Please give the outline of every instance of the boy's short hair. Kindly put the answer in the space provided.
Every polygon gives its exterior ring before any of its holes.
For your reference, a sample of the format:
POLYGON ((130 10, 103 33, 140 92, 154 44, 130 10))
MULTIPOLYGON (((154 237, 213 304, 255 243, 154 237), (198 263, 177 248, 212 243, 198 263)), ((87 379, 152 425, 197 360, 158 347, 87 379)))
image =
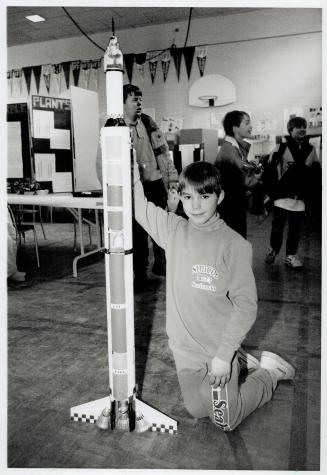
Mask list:
POLYGON ((223 119, 223 125, 225 132, 226 135, 234 137, 233 128, 234 126, 239 127, 245 115, 249 117, 249 114, 244 111, 234 110, 235 111, 228 112, 223 119))
POLYGON ((123 87, 123 102, 126 103, 126 100, 128 96, 133 96, 131 95, 138 96, 142 96, 142 92, 139 87, 131 84, 125 84, 123 87))
POLYGON ((218 197, 221 191, 221 178, 220 174, 218 170, 213 164, 203 161, 195 162, 190 164, 183 169, 179 177, 179 183, 178 188, 179 194, 185 189, 186 185, 190 185, 192 187, 200 194, 213 193, 214 191, 218 197))
POLYGON ((288 121, 287 125, 287 129, 289 133, 296 127, 297 128, 303 127, 307 128, 307 123, 306 119, 302 117, 296 116, 297 117, 293 117, 288 121))

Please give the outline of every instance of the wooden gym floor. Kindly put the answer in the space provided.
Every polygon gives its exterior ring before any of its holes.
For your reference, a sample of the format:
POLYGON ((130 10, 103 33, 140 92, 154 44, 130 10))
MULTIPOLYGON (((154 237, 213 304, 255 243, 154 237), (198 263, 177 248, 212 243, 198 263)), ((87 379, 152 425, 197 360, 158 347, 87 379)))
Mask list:
MULTIPOLYGON (((17 290, 8 289, 8 468, 102 468, 248 470, 320 470, 320 360, 321 244, 319 227, 306 226, 303 231, 299 254, 304 260, 304 271, 295 271, 283 266, 284 248, 273 267, 264 264, 264 257, 268 246, 271 218, 260 224, 258 217, 249 214, 249 239, 254 249, 254 270, 257 281, 259 304, 258 319, 244 342, 244 347, 258 357, 263 349, 273 351, 288 359, 297 369, 295 382, 281 382, 271 402, 251 415, 232 433, 219 432, 208 419, 196 420, 191 418, 183 407, 172 356, 168 348, 165 330, 165 278, 155 277, 150 273, 149 290, 135 296, 136 376, 142 400, 178 420, 178 435, 170 435, 148 432, 140 434, 115 431, 99 431, 95 425, 70 422, 70 407, 106 396, 108 387, 104 260, 100 255, 80 265, 77 279, 72 276, 73 242, 72 223, 46 224, 47 241, 39 235, 41 269, 37 271, 31 286, 17 290)), ((28 242, 24 252, 19 255, 22 271, 35 267, 33 243, 28 242)))

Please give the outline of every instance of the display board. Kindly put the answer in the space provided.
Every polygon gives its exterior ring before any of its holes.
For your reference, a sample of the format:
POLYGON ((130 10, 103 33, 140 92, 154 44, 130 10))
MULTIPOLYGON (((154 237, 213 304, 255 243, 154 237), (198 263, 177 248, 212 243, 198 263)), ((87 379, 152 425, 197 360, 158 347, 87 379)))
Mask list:
POLYGON ((96 173, 96 165, 97 151, 99 140, 99 117, 98 94, 95 92, 72 86, 71 89, 72 124, 74 157, 73 163, 74 167, 74 192, 80 192, 101 190, 101 184, 96 173))
POLYGON ((33 95, 31 99, 32 119, 32 139, 34 154, 35 180, 40 183, 42 188, 47 188, 51 191, 56 192, 73 192, 73 162, 71 132, 71 103, 70 99, 57 98, 33 95))
POLYGON ((7 104, 7 169, 7 178, 10 179, 31 178, 33 174, 32 168, 31 153, 30 127, 27 103, 14 103, 12 104, 7 104))

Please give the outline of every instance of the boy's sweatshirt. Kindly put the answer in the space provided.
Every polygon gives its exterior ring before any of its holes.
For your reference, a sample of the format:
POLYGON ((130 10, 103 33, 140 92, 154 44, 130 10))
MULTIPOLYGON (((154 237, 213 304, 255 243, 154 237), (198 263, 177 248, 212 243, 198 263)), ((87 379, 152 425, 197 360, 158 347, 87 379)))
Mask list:
POLYGON ((188 220, 157 207, 145 198, 142 185, 139 180, 134 186, 135 206, 135 217, 157 244, 165 250, 167 263, 166 280, 166 311, 167 315, 166 326, 170 346, 173 352, 191 352, 194 356, 201 355, 210 358, 216 356, 229 363, 255 320, 257 311, 257 300, 256 287, 251 265, 252 257, 252 248, 250 243, 230 228, 218 217, 214 217, 207 223, 201 226, 192 225, 188 220))

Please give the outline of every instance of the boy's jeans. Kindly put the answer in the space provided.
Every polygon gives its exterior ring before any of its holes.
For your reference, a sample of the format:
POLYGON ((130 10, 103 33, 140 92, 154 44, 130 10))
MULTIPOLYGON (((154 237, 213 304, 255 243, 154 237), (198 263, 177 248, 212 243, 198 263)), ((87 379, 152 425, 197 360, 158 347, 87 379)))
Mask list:
POLYGON ((232 364, 232 371, 230 380, 223 389, 213 390, 209 383, 208 366, 205 357, 201 360, 197 361, 189 354, 182 355, 174 353, 175 360, 180 386, 184 400, 185 407, 192 416, 198 418, 209 416, 212 421, 219 428, 225 431, 230 431, 237 427, 249 414, 266 403, 271 400, 274 391, 277 385, 277 381, 267 370, 260 368, 249 373, 243 382, 240 378, 240 368, 237 356, 234 357, 232 364))

